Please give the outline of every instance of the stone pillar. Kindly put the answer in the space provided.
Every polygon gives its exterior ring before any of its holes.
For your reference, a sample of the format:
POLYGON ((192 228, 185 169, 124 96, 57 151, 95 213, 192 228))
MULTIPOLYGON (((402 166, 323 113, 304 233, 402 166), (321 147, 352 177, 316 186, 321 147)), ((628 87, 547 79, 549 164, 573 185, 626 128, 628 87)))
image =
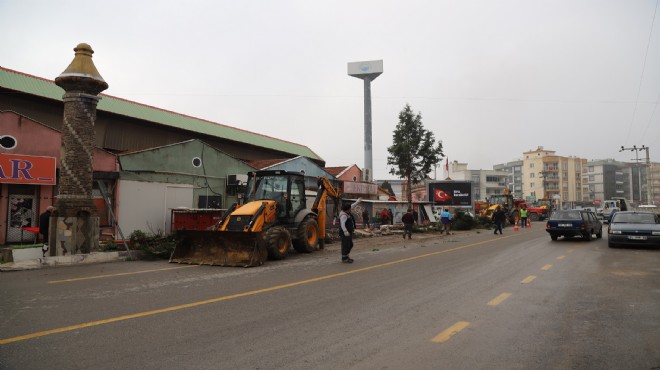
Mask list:
POLYGON ((51 230, 56 230, 50 236, 51 255, 63 255, 87 253, 98 248, 99 241, 99 219, 93 199, 93 150, 95 142, 94 127, 96 116, 96 107, 99 100, 98 94, 109 87, 103 79, 92 62, 93 49, 87 44, 81 43, 74 48, 75 57, 66 70, 55 79, 55 83, 64 89, 64 116, 62 128, 62 139, 60 159, 60 173, 56 206, 56 210, 51 218, 51 230))

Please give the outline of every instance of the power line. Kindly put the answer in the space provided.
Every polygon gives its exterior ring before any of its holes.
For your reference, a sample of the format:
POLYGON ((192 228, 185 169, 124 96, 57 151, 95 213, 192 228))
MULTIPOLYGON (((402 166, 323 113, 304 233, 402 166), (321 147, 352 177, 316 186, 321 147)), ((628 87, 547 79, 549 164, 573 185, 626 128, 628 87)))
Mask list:
POLYGON ((656 5, 654 9, 654 12, 647 42, 647 45, 642 69, 638 86, 637 97, 636 95, 635 103, 631 120, 629 127, 628 134, 626 138, 625 143, 627 143, 631 133, 634 122, 636 116, 639 98, 641 91, 642 84, 649 50, 652 37, 657 10, 660 0, 656 0, 656 5))

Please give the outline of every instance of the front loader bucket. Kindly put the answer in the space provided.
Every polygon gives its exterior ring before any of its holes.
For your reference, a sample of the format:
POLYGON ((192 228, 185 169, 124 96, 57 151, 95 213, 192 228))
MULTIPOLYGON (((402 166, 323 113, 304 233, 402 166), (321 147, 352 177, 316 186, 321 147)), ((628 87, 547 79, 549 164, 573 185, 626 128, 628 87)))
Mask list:
POLYGON ((170 258, 170 262, 178 263, 249 267, 262 265, 267 257, 267 251, 261 233, 230 231, 189 230, 177 231, 178 242, 170 258))

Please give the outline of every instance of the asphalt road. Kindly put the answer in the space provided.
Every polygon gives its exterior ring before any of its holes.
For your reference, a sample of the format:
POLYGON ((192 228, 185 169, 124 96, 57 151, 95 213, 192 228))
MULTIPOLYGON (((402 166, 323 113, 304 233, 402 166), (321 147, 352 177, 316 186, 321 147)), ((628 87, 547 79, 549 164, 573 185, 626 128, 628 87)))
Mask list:
POLYGON ((462 232, 449 236, 415 234, 411 242, 396 236, 358 240, 353 255, 355 264, 339 264, 338 244, 329 245, 326 250, 248 269, 181 265, 145 261, 62 267, 0 274, 0 369, 478 369, 660 369, 660 249, 608 249, 606 238, 587 242, 577 239, 552 242, 540 226, 515 232, 509 227, 502 236, 487 232, 462 232))

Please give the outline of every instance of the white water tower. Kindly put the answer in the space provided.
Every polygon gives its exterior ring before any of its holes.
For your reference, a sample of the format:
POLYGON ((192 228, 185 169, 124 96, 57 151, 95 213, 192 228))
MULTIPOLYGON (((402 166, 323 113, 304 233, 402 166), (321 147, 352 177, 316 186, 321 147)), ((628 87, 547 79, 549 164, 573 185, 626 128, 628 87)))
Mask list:
POLYGON ((364 159, 363 176, 362 181, 369 182, 373 182, 373 169, 372 146, 372 126, 371 103, 371 81, 383 73, 383 60, 377 60, 373 61, 365 61, 348 63, 348 75, 354 77, 364 80, 364 159))

